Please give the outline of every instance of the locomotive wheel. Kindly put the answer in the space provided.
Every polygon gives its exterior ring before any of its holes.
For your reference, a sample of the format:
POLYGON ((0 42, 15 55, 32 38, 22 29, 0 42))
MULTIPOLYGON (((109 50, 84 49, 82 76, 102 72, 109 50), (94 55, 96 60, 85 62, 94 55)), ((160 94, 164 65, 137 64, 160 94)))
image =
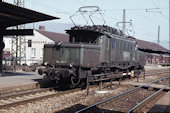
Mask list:
POLYGON ((38 73, 39 75, 43 75, 44 73, 43 69, 41 67, 39 70, 38 68, 38 73))
POLYGON ((80 79, 79 77, 71 76, 71 82, 73 86, 75 86, 79 85, 81 80, 80 79))
POLYGON ((51 71, 49 74, 49 76, 51 80, 55 80, 55 71, 51 71))

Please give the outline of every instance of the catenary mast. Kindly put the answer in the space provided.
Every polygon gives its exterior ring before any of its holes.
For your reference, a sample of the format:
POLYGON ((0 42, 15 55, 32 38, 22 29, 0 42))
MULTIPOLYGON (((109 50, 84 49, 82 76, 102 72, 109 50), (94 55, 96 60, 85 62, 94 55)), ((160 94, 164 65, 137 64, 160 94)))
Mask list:
MULTIPOLYGON (((12 56, 16 59, 12 59, 15 60, 15 65, 20 64, 21 66, 21 61, 25 61, 23 62, 26 63, 26 41, 24 36, 13 36, 12 41, 11 48, 12 56)), ((25 2, 23 1, 25 0, 14 0, 14 5, 21 7, 24 7, 25 2)), ((15 27, 13 28, 15 29, 25 29, 25 25, 20 25, 15 27)))

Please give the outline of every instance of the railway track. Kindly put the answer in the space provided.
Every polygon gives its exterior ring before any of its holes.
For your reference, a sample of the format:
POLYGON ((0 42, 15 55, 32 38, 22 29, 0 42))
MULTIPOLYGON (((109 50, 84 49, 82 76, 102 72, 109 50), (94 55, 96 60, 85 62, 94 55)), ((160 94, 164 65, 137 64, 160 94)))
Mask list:
POLYGON ((169 71, 169 68, 164 68, 166 69, 159 69, 147 70, 146 73, 150 73, 159 72, 169 71))
POLYGON ((153 100, 154 102, 154 98, 156 98, 161 96, 165 93, 161 92, 166 88, 170 86, 170 84, 166 85, 159 90, 154 93, 148 97, 137 104, 126 113, 139 112, 147 112, 148 110, 147 111, 148 106, 151 106, 150 103, 151 105, 153 100), (149 105, 148 104, 149 102, 149 105))
POLYGON ((159 76, 156 78, 158 79, 162 77, 170 75, 170 70, 168 69, 160 70, 159 68, 158 70, 152 71, 148 71, 144 73, 140 73, 142 74, 138 76, 140 77, 136 77, 136 79, 131 79, 132 81, 136 80, 138 82, 142 80, 142 82, 145 81, 146 83, 152 81, 152 79, 150 80, 151 77, 159 76))
POLYGON ((169 87, 169 84, 163 86, 160 90, 156 91, 152 90, 143 89, 143 87, 149 86, 163 80, 168 79, 170 78, 169 76, 167 76, 162 78, 148 83, 135 88, 131 89, 127 91, 112 97, 105 99, 94 104, 86 107, 75 112, 76 113, 92 113, 97 112, 101 113, 106 112, 130 112, 134 112, 138 111, 143 112, 149 109, 148 105, 149 106, 152 106, 154 102, 154 101, 161 97, 164 93, 163 90, 168 87, 169 87), (156 97, 157 99, 155 99, 156 97))
MULTIPOLYGON (((39 89, 21 92, 16 93, 12 94, 1 95, 0 98, 0 109, 8 109, 10 107, 14 107, 20 105, 26 104, 28 103, 32 103, 39 100, 44 100, 49 98, 58 96, 71 93, 80 91, 82 90, 80 88, 64 91, 53 90, 55 89, 52 87, 53 88, 39 89)), ((96 86, 91 86, 94 87, 96 86)), ((152 91, 151 93, 153 93, 152 91)))
POLYGON ((155 84, 165 85, 170 83, 170 78, 168 79, 166 79, 158 82, 155 84))
POLYGON ((169 69, 165 69, 163 70, 157 69, 159 70, 149 71, 144 74, 147 76, 151 76, 157 74, 161 74, 170 73, 170 70, 169 69))
MULTIPOLYGON (((28 103, 32 103, 36 101, 43 100, 50 98, 56 97, 59 96, 66 94, 69 94, 80 91, 83 91, 82 88, 69 89, 67 90, 61 91, 59 88, 55 87, 50 87, 52 88, 39 89, 31 90, 27 91, 19 92, 13 94, 9 94, 1 95, 0 98, 0 109, 7 109, 11 107, 14 107, 19 105, 23 105, 28 103)), ((90 87, 95 88, 97 87, 97 85, 93 85, 90 87)), ((104 84, 105 87, 108 84, 104 84)))
POLYGON ((82 88, 78 88, 64 91, 59 91, 55 90, 56 87, 52 88, 48 88, 44 89, 33 90, 21 92, 13 94, 9 94, 3 95, 0 96, 0 109, 6 109, 10 107, 14 107, 23 104, 21 105, 28 103, 29 103, 40 100, 45 99, 52 97, 59 96, 64 94, 68 94, 74 92, 82 90, 80 89, 82 88))

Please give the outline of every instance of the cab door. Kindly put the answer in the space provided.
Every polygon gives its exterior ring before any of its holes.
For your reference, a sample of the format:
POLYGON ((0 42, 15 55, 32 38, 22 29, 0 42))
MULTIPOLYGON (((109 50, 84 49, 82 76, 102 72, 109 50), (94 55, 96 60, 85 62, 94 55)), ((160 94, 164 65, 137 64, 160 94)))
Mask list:
POLYGON ((104 62, 109 62, 110 60, 110 38, 104 35, 100 37, 100 43, 99 43, 101 48, 101 52, 100 53, 101 57, 100 58, 101 60, 99 61, 104 62))

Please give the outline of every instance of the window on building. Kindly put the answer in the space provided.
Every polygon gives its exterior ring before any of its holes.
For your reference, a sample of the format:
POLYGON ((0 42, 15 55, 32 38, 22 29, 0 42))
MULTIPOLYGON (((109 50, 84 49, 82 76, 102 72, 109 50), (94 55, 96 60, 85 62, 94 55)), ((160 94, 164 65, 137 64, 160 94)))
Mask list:
POLYGON ((32 58, 33 57, 37 56, 36 55, 36 48, 32 48, 31 51, 32 58))
POLYGON ((32 40, 28 40, 28 47, 32 47, 32 40))
POLYGON ((43 50, 45 49, 41 48, 40 51, 40 57, 43 57, 43 50))

